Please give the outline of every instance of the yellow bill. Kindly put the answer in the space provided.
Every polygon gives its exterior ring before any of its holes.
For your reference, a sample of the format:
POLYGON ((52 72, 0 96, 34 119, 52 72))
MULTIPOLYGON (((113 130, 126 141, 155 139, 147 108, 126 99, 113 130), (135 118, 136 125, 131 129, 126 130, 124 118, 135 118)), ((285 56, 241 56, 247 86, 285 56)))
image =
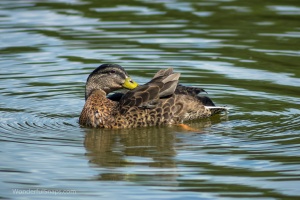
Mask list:
POLYGON ((126 78, 124 83, 123 86, 125 88, 129 89, 133 89, 137 87, 139 85, 129 77, 127 78, 126 78))

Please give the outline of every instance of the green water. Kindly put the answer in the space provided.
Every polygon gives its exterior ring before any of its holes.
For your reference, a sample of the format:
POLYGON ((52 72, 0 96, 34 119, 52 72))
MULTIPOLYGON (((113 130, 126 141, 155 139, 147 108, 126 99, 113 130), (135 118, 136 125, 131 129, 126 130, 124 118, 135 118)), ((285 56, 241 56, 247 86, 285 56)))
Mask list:
POLYGON ((252 1, 232 0, 171 0, 167 1, 125 0, 121 1, 95 0, 18 0, 14 1, 2 0, 0 4, 0 143, 0 199, 40 199, 44 198, 85 199, 279 199, 299 199, 300 195, 300 67, 300 2, 295 0, 252 1), (180 82, 186 85, 203 87, 217 105, 226 105, 232 109, 227 113, 209 119, 190 122, 190 126, 197 128, 200 132, 187 132, 177 127, 159 127, 119 130, 104 130, 83 128, 78 125, 78 118, 84 103, 84 86, 88 74, 102 63, 116 63, 122 65, 135 80, 141 84, 147 82, 157 70, 170 67, 181 74, 180 82))

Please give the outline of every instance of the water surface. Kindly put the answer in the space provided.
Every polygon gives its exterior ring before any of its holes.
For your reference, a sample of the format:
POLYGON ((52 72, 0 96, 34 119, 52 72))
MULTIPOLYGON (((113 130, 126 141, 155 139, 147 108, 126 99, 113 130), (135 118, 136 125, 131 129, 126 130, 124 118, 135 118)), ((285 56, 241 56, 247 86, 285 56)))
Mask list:
POLYGON ((299 67, 300 47, 300 3, 296 1, 251 1, 233 0, 197 1, 187 0, 153 1, 137 0, 133 1, 53 0, 19 0, 13 3, 7 0, 1 0, 0 5, 0 35, 1 39, 0 54, 0 141, 1 145, 0 186, 0 199, 40 199, 44 197, 55 197, 50 191, 66 192, 56 195, 69 199, 214 199, 218 198, 227 199, 298 199, 300 195, 300 134, 300 71, 299 67), (195 132, 187 132, 177 127, 159 127, 118 130, 104 130, 84 128, 78 125, 78 117, 84 104, 84 84, 89 73, 102 63, 117 63, 123 66, 138 83, 145 83, 161 68, 173 67, 175 71, 181 72, 181 83, 204 88, 216 104, 232 107, 229 113, 216 116, 209 119, 190 122, 189 125, 200 130, 195 132))

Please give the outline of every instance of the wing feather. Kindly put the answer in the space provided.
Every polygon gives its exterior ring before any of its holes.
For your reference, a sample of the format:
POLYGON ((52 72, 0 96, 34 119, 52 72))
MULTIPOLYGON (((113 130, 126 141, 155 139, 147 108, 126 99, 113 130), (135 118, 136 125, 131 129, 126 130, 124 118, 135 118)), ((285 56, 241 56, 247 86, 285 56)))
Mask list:
POLYGON ((155 104, 159 99, 174 94, 175 91, 178 84, 178 80, 180 76, 180 73, 173 73, 173 69, 171 68, 165 70, 161 70, 155 74, 152 80, 144 85, 138 87, 133 90, 129 91, 124 95, 122 97, 119 103, 120 108, 120 112, 123 114, 127 112, 131 107, 140 107, 149 108, 155 104))

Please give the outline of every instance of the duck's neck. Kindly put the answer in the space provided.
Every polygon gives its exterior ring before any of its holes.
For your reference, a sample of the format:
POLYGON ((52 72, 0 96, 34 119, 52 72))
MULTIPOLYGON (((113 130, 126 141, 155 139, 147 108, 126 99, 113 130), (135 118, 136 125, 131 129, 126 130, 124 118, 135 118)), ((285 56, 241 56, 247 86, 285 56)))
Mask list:
POLYGON ((103 90, 99 89, 92 88, 88 87, 90 88, 86 88, 85 93, 85 98, 86 102, 87 100, 90 96, 92 96, 93 93, 100 93, 98 92, 103 93, 104 96, 106 96, 106 94, 103 90))
POLYGON ((105 90, 105 87, 102 87, 100 86, 104 84, 102 83, 101 83, 93 81, 87 81, 85 88, 85 100, 87 100, 91 94, 95 92, 96 91, 100 91, 104 93, 104 96, 106 96, 110 91, 105 90))

